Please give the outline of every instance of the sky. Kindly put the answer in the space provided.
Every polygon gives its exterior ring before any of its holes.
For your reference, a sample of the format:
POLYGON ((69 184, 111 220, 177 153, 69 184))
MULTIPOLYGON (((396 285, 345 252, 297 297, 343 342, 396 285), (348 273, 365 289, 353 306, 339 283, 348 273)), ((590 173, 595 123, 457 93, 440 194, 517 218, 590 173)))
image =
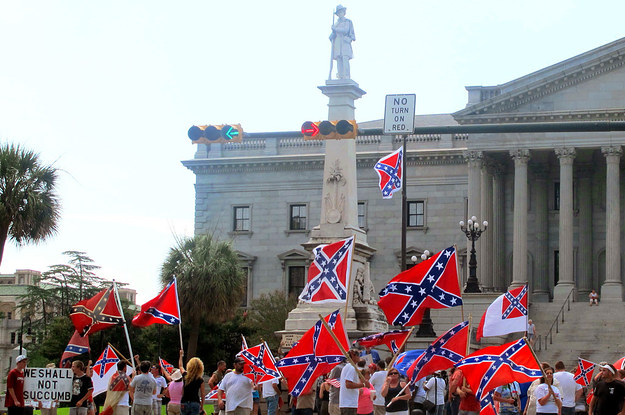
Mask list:
MULTIPOLYGON (((330 64, 330 29, 336 1, 211 1, 111 0, 105 1, 63 0, 0 1, 0 142, 17 143, 40 154, 41 161, 59 169, 58 192, 62 207, 58 233, 40 244, 18 247, 8 241, 0 269, 5 275, 19 269, 47 270, 50 265, 68 262, 61 253, 68 250, 85 251, 100 267, 99 276, 125 282, 138 291, 138 303, 146 302, 160 291, 160 267, 177 238, 193 235, 195 176, 180 163, 193 158, 195 149, 186 135, 191 125, 240 123, 247 132, 298 131, 303 121, 327 119, 327 98, 316 88, 327 80, 330 64)), ((351 76, 367 94, 357 102, 356 117, 359 122, 383 118, 385 94, 417 94, 416 114, 452 113, 465 107, 467 99, 465 85, 499 85, 625 36, 625 2, 621 1, 446 1, 397 0, 387 2, 360 0, 343 3, 355 27, 354 58, 351 62, 351 76)))

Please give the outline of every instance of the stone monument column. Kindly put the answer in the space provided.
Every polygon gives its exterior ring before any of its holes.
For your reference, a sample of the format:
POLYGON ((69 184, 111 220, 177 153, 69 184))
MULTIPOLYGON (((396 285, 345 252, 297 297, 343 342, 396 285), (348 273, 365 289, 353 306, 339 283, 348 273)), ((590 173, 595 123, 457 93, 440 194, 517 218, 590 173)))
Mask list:
POLYGON ((545 164, 539 164, 533 167, 533 186, 535 193, 535 199, 536 203, 535 208, 536 262, 536 270, 534 280, 532 286, 532 301, 541 302, 549 302, 549 238, 548 215, 548 194, 547 179, 549 172, 549 166, 545 164))
POLYGON ((593 213, 592 204, 592 178, 593 170, 592 165, 582 165, 579 169, 579 194, 584 196, 579 198, 579 255, 578 278, 577 282, 578 298, 581 301, 588 301, 588 295, 592 289, 592 281, 593 263, 595 258, 593 254, 593 224, 592 217, 593 213))
POLYGON ((505 172, 503 166, 498 163, 493 173, 493 196, 494 202, 492 228, 488 230, 493 233, 493 271, 494 275, 493 282, 496 291, 504 291, 507 285, 505 279, 506 272, 505 267, 506 262, 505 255, 505 172))
MULTIPOLYGON (((461 220, 465 220, 474 216, 478 217, 479 223, 482 223, 484 219, 480 217, 481 213, 481 179, 483 160, 483 152, 474 150, 464 151, 464 157, 468 165, 468 217, 461 220)), ((481 247, 482 237, 475 242, 475 247, 477 254, 477 258, 481 260, 481 247)), ((482 284, 481 273, 481 263, 478 262, 476 271, 478 282, 482 284)), ((472 245, 471 241, 467 239, 467 264, 472 245)))
POLYGON ((563 301, 569 293, 571 289, 575 288, 573 264, 573 164, 576 153, 575 149, 570 147, 564 147, 562 148, 556 148, 555 152, 560 162, 560 198, 559 221, 559 276, 558 283, 554 288, 554 301, 563 301))
POLYGON ((620 161, 622 153, 622 146, 611 146, 609 147, 602 147, 602 152, 606 158, 607 169, 606 174, 606 278, 604 283, 601 288, 600 298, 602 302, 618 302, 622 301, 623 293, 623 287, 621 279, 620 216, 620 161))
POLYGON ((509 152, 514 161, 515 166, 514 187, 513 247, 513 277, 510 289, 515 288, 527 283, 527 244, 528 206, 528 164, 530 156, 530 149, 516 149, 509 152))
MULTIPOLYGON (((483 239, 481 247, 481 280, 480 280, 483 290, 487 292, 492 292, 494 284, 493 279, 493 233, 491 228, 491 232, 485 231, 480 238, 483 239)), ((488 221, 491 225, 493 218, 493 168, 492 163, 487 162, 482 172, 482 178, 481 185, 482 191, 480 221, 488 221)))

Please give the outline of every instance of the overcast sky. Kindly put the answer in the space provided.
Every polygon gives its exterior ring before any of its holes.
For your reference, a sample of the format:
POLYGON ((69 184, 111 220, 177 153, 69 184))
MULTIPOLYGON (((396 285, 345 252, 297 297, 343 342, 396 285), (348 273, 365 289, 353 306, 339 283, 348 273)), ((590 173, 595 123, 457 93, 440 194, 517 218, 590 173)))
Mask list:
MULTIPOLYGON (((159 291, 159 268, 177 236, 193 235, 195 176, 179 162, 193 157, 195 149, 185 133, 192 124, 240 123, 247 132, 298 130, 303 121, 327 118, 327 100, 316 87, 327 79, 330 61, 330 28, 336 1, 306 1, 100 1, 0 0, 0 140, 20 144, 39 153, 43 161, 59 168, 58 192, 63 206, 58 235, 39 245, 17 248, 9 241, 0 269, 3 274, 26 268, 45 271, 49 265, 67 262, 60 252, 71 250, 85 251, 102 267, 100 276, 127 282, 138 291, 138 302, 145 302, 159 291)), ((356 41, 353 45, 352 78, 368 93, 357 102, 356 119, 364 121, 383 118, 385 94, 416 93, 418 114, 455 112, 466 106, 466 85, 494 85, 503 83, 625 36, 625 1, 431 1, 401 0, 390 2, 360 0, 344 3, 355 27, 356 41)))

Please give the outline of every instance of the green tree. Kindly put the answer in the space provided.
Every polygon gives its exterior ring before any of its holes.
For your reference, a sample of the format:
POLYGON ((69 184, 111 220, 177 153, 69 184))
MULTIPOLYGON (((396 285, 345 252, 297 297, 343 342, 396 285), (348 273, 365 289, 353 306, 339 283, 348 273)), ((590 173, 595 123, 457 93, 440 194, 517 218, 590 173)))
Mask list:
POLYGON ((226 321, 231 318, 240 304, 245 289, 246 279, 243 271, 239 265, 237 255, 230 243, 217 240, 214 236, 209 234, 179 240, 176 247, 171 248, 161 270, 161 277, 163 284, 168 282, 176 275, 178 282, 178 289, 182 320, 190 327, 187 351, 187 356, 192 357, 196 355, 201 323, 218 323, 226 321))
POLYGON ((248 340, 250 346, 254 345, 259 343, 261 339, 266 341, 272 350, 276 351, 279 345, 279 341, 275 335, 275 332, 284 330, 286 320, 289 312, 293 310, 297 305, 297 297, 294 295, 287 296, 283 291, 278 290, 268 294, 263 294, 259 297, 251 301, 250 306, 245 325, 250 328, 253 333, 248 340))
POLYGON ((38 154, 13 144, 1 144, 0 149, 0 263, 1 263, 7 238, 11 237, 18 245, 40 242, 56 232, 59 218, 60 207, 55 188, 57 177, 57 169, 51 166, 44 165, 40 162, 38 154))

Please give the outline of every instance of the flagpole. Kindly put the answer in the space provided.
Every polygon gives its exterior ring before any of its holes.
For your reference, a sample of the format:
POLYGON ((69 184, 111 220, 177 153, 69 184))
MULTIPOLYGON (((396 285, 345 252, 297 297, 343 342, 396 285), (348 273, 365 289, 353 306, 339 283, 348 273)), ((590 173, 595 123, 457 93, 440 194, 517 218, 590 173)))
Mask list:
MULTIPOLYGON (((542 365, 528 340, 526 336, 522 337, 524 338, 526 344, 529 348, 533 356, 541 371, 543 377, 546 379, 546 375, 542 365)), ((548 388, 553 395, 553 391, 551 387, 554 385, 548 385, 548 388)))
POLYGON ((319 314, 320 320, 335 342, 347 360, 354 368, 363 384, 367 382, 355 363, 351 358, 330 327, 321 314, 319 314))
MULTIPOLYGON (((460 274, 459 270, 460 270, 458 259, 458 251, 457 246, 455 243, 453 246, 456 253, 456 267, 458 279, 459 287, 462 287, 460 274)), ((461 305, 461 321, 465 321, 464 314, 464 309, 463 307, 464 301, 461 305)), ((462 289, 460 289, 460 295, 462 298, 462 289)))
POLYGON ((281 376, 281 379, 286 379, 278 366, 277 366, 275 358, 272 353, 268 345, 265 341, 261 339, 266 348, 269 357, 276 368, 278 372, 281 376))
POLYGON ((107 343, 109 347, 111 347, 116 354, 123 360, 127 362, 129 362, 129 360, 125 357, 124 357, 122 353, 114 347, 111 343, 107 343))
POLYGON ((472 318, 472 314, 469 314, 468 334, 467 340, 466 351, 465 357, 469 355, 471 339, 472 318))
POLYGON ((353 280, 351 275, 353 271, 352 267, 353 263, 353 256, 355 244, 355 236, 352 236, 353 240, 351 249, 351 253, 350 257, 351 261, 349 265, 350 272, 348 276, 346 277, 348 278, 347 283, 347 290, 345 304, 345 312, 343 317, 342 315, 342 320, 344 324, 345 324, 347 317, 350 292, 351 291, 353 291, 353 286, 352 284, 352 289, 350 290, 350 285, 352 281, 353 280))
POLYGON ((136 371, 135 365, 132 359, 133 353, 130 340, 128 331, 127 324, 121 303, 119 297, 117 285, 114 279, 113 282, 115 297, 117 303, 122 319, 125 333, 128 345, 130 356, 131 354, 131 363, 134 371, 136 371))
POLYGON ((387 372, 393 365, 398 356, 403 348, 407 342, 408 338, 411 336, 415 326, 412 326, 408 335, 409 336, 406 336, 404 340, 400 346, 397 351, 393 356, 389 364, 386 369, 387 372))
POLYGON ((173 278, 175 287, 176 299, 178 314, 180 321, 178 325, 179 329, 180 346, 181 350, 184 350, 182 335, 181 324, 182 326, 182 315, 180 311, 180 307, 178 294, 177 287, 177 280, 174 274, 173 278))

